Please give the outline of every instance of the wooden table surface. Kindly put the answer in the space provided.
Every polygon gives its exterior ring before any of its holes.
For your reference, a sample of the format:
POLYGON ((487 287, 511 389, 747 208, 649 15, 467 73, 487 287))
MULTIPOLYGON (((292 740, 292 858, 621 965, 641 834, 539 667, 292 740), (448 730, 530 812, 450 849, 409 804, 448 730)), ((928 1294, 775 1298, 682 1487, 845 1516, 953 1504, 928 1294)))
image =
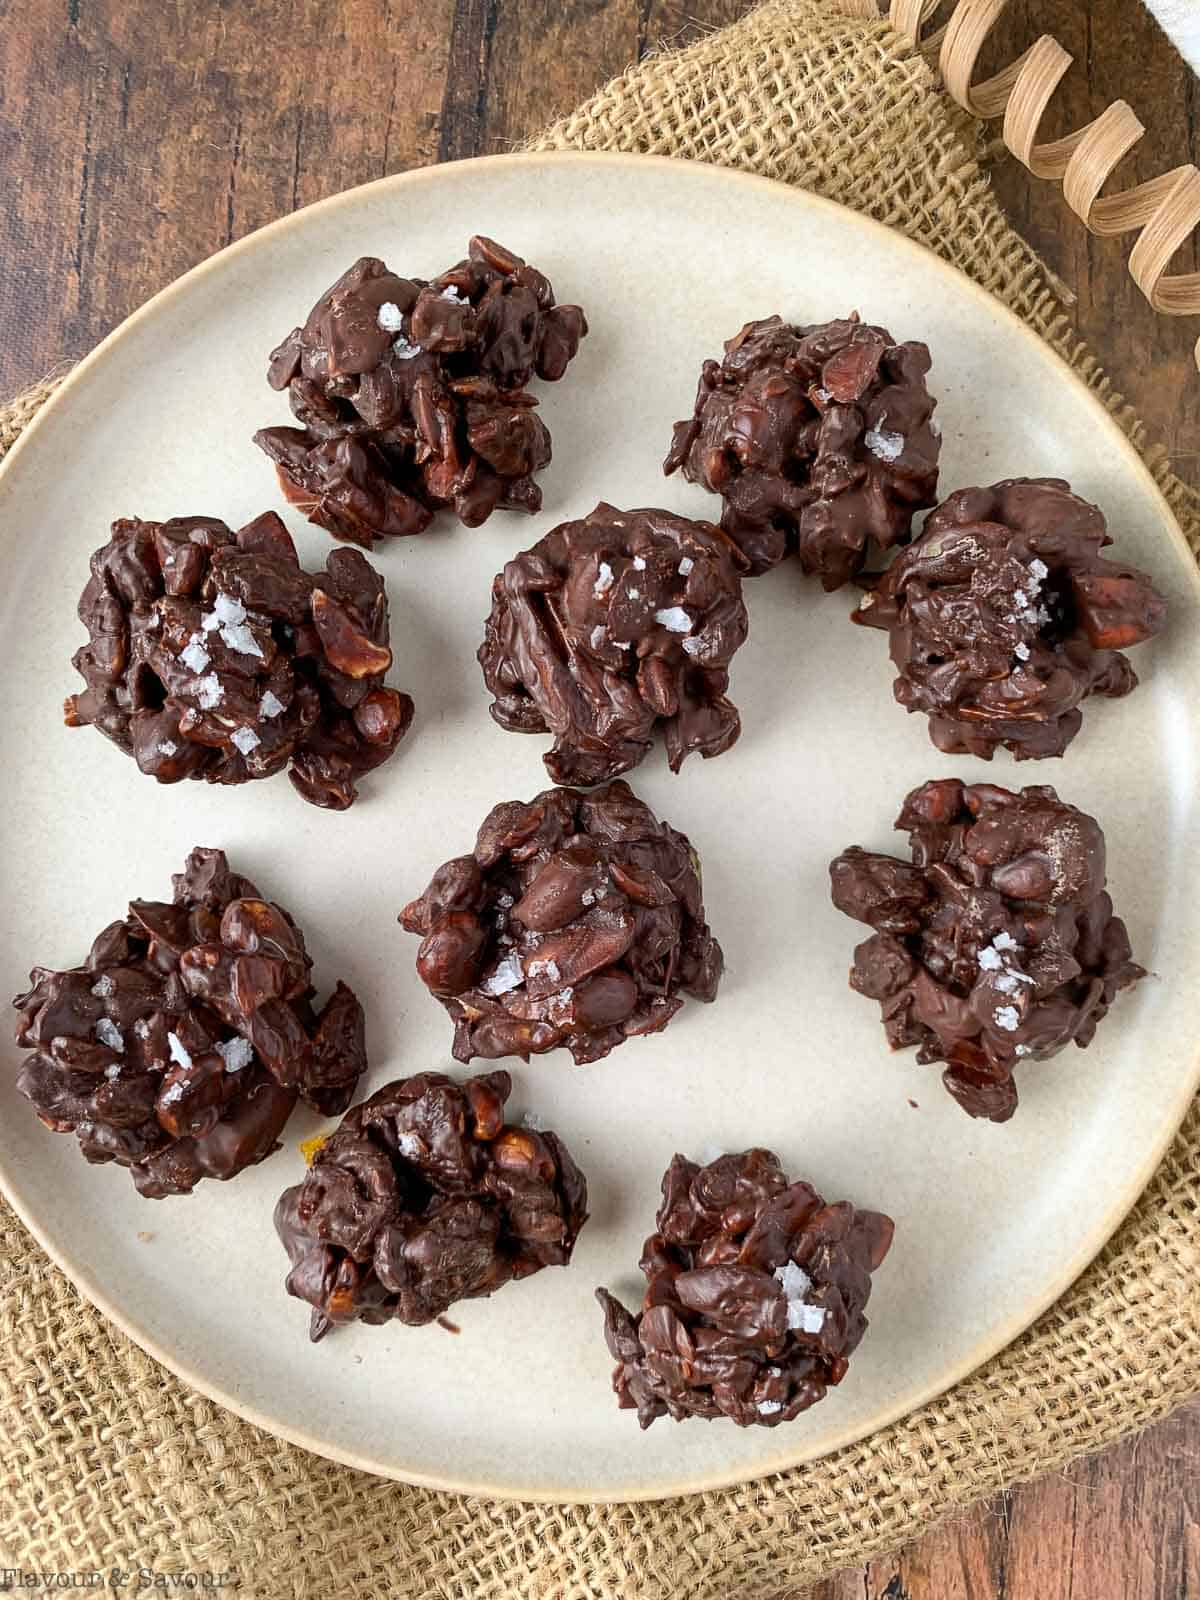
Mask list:
MULTIPOLYGON (((82 354, 147 297, 223 245, 294 208, 363 181, 418 165, 501 150, 568 108, 653 45, 686 38, 742 14, 745 0, 23 0, 0 0, 0 167, 7 191, 0 212, 0 394, 8 394, 82 354)), ((1171 1600, 1200 1593, 1200 1412, 1197 1405, 1122 1448, 998 1500, 892 1558, 823 1585, 818 1600, 1171 1600)), ((1078 296, 1074 320, 1186 478, 1196 483, 1200 382, 1191 357, 1198 323, 1154 316, 1127 277, 1121 243, 1093 239, 1067 216, 1054 186, 1030 179, 1011 161, 997 170, 996 185, 1017 226, 1078 296)), ((1200 87, 1135 0, 1014 0, 983 63, 1006 61, 1043 29, 1056 33, 1078 61, 1052 112, 1050 134, 1073 129, 1120 94, 1131 101, 1149 130, 1128 168, 1135 178, 1196 157, 1196 110, 1200 87)), ((1192 248, 1178 258, 1183 271, 1197 267, 1192 248)))

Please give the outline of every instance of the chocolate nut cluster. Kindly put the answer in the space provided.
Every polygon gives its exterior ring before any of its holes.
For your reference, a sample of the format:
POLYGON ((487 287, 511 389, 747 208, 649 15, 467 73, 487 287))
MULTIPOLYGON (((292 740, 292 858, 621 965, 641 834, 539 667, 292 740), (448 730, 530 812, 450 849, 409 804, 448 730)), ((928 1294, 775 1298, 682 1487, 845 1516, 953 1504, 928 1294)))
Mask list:
POLYGON ((930 739, 940 751, 989 758, 1002 745, 1018 760, 1060 756, 1078 732, 1082 721, 1081 702, 1090 695, 1125 696, 1137 685, 1137 676, 1121 650, 1152 637, 1164 624, 1167 604, 1144 573, 1099 554, 1111 541, 1102 511, 1073 494, 1065 480, 1013 479, 956 492, 928 517, 921 536, 898 555, 853 613, 853 621, 888 631, 891 657, 897 669, 894 696, 908 710, 928 713, 930 739))
POLYGON ((748 634, 740 575, 746 565, 735 545, 716 527, 651 508, 623 511, 602 503, 587 518, 559 525, 528 550, 515 556, 494 580, 492 609, 478 656, 492 701, 492 717, 508 731, 555 734, 544 763, 556 784, 600 784, 638 765, 652 746, 656 727, 661 726, 673 772, 693 750, 709 758, 729 748, 740 735, 740 717, 727 695, 730 660, 748 634))
POLYGON ((454 1059, 528 1057, 564 1045, 578 1064, 599 1060, 628 1038, 662 1030, 683 1005, 682 994, 710 1002, 715 996, 723 965, 722 951, 704 921, 699 862, 687 838, 659 820, 620 780, 588 794, 561 788, 544 792, 528 804, 514 801, 495 806, 480 828, 474 852, 441 865, 424 894, 403 909, 400 920, 407 931, 422 936, 416 971, 454 1020, 454 1059))
POLYGON ((371 547, 377 538, 420 534, 440 507, 449 506, 467 526, 478 526, 498 507, 535 513, 542 503, 534 475, 551 460, 551 441, 526 386, 534 375, 549 382, 562 378, 588 328, 579 306, 557 304, 548 278, 490 239, 474 237, 467 257, 430 282, 398 276, 377 258, 361 258, 319 299, 306 320, 272 353, 267 377, 273 388, 286 391, 300 427, 267 427, 254 440, 274 462, 285 496, 336 537, 371 547))
POLYGON ((280 1196, 274 1222, 292 1264, 287 1292, 311 1305, 310 1338, 317 1341, 333 1326, 348 1322, 425 1324, 443 1315, 456 1301, 483 1296, 551 1265, 566 1265, 587 1215, 587 1182, 556 1134, 504 1123, 504 1106, 512 1087, 508 1072, 496 1071, 458 1084, 438 1073, 424 1073, 389 1084, 349 1112, 337 1130, 319 1146, 305 1180, 280 1196))
POLYGON ((1017 793, 995 786, 947 779, 928 782, 908 795, 895 827, 910 834, 911 863, 851 846, 831 863, 832 898, 838 909, 876 930, 854 953, 850 987, 880 1003, 886 1036, 893 1049, 917 1045, 919 1063, 946 1061, 943 1084, 968 1114, 1001 1123, 1011 1117, 1019 1101, 1012 1071, 1023 1058, 1048 1059, 1070 1043, 1086 1048, 1117 994, 1146 974, 1131 958, 1130 939, 1105 890, 1105 836, 1093 818, 1062 801, 1051 787, 1028 787, 1017 793))
POLYGON ((842 586, 863 568, 870 540, 883 550, 908 539, 913 511, 935 504, 940 440, 924 378, 931 364, 927 346, 916 341, 897 344, 886 329, 861 323, 856 316, 800 328, 776 316, 748 323, 725 346, 724 360, 704 362, 692 417, 678 423, 664 469, 669 474, 681 468, 686 478, 722 496, 722 526, 749 560, 751 573, 761 574, 795 552, 805 574, 818 576, 827 591, 842 586))
POLYGON ((86 1160, 129 1167, 137 1191, 150 1199, 189 1192, 204 1177, 227 1179, 269 1155, 298 1098, 326 1115, 343 1111, 366 1064, 362 1007, 342 981, 318 1014, 312 1006, 311 963, 300 931, 284 908, 262 898, 252 882, 231 871, 222 850, 195 848, 173 881, 173 902, 131 901, 127 916, 99 933, 84 964, 64 971, 34 968, 29 991, 16 998, 18 1046, 33 1051, 18 1075, 17 1086, 51 1131, 74 1133, 86 1160))
POLYGON ((72 661, 88 687, 64 702, 68 726, 93 725, 135 760, 140 770, 164 784, 192 778, 228 785, 271 776, 285 768, 302 798, 324 808, 344 810, 357 798, 356 780, 391 757, 410 725, 414 706, 409 696, 383 684, 392 664, 384 581, 357 550, 334 550, 323 573, 304 573, 288 530, 274 513, 265 513, 234 533, 220 520, 196 517, 157 522, 125 519, 113 523, 111 540, 95 553, 77 612, 90 637, 72 661))
POLYGON ((606 1341, 617 1364, 612 1381, 620 1408, 636 1409, 643 1430, 658 1418, 727 1417, 740 1426, 774 1426, 793 1419, 841 1381, 868 1325, 863 1312, 871 1291, 871 1274, 886 1257, 894 1234, 891 1218, 841 1202, 828 1205, 808 1182, 788 1180, 772 1151, 754 1149, 700 1166, 677 1153, 664 1176, 655 1233, 646 1240, 640 1265, 647 1283, 640 1312, 635 1317, 604 1288, 596 1291, 604 1311, 606 1341))

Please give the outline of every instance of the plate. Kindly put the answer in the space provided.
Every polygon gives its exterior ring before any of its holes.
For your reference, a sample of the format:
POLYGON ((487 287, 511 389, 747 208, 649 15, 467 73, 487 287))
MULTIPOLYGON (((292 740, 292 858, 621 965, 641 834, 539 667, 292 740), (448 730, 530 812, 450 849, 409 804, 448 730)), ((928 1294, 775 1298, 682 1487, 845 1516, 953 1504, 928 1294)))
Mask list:
MULTIPOLYGON (((516 1115, 533 1108, 565 1138, 589 1178, 593 1210, 572 1264, 454 1309, 460 1329, 350 1328, 310 1347, 307 1308, 283 1294, 285 1259, 270 1224, 274 1198, 304 1172, 299 1143, 324 1124, 298 1113, 277 1156, 233 1182, 155 1205, 138 1198, 125 1172, 84 1165, 73 1140, 44 1132, 14 1088, 13 1056, 0 1077, 0 1169, 6 1194, 43 1244, 97 1307, 195 1388, 282 1437, 369 1471, 441 1487, 532 1499, 637 1499, 721 1486, 820 1456, 926 1401, 998 1351, 1066 1288, 1128 1210, 1174 1132, 1197 1082, 1196 790, 1200 583, 1164 501, 1117 427, 1057 358, 1001 306, 916 245, 848 210, 765 180, 643 157, 504 157, 392 177, 310 208, 224 251, 151 302, 84 362, 25 435, 0 474, 0 679, 5 685, 0 791, 5 827, 0 980, 15 994, 30 964, 71 965, 132 895, 159 897, 193 844, 217 845, 301 920, 323 987, 345 976, 367 1006, 372 1089, 401 1074, 453 1066, 448 1019, 420 985, 396 914, 442 860, 467 849, 491 804, 544 789, 543 739, 508 735, 491 722, 474 656, 494 574, 510 554, 601 499, 710 516, 717 502, 659 470, 674 420, 689 411, 700 361, 751 316, 816 322, 851 310, 930 345, 944 437, 943 490, 1020 473, 1063 475, 1105 508, 1122 554, 1153 571, 1173 607, 1165 636, 1135 653, 1143 687, 1126 701, 1093 703, 1065 762, 1025 767, 942 757, 893 702, 884 641, 847 623, 851 594, 824 595, 790 566, 747 585, 752 637, 732 666, 744 736, 729 754, 670 775, 660 750, 632 776, 638 793, 695 842, 704 862, 707 911, 729 967, 716 1005, 689 1004, 667 1031, 577 1069, 563 1051, 514 1068, 516 1115), (306 807, 283 778, 238 789, 153 785, 102 737, 61 724, 87 559, 114 517, 213 513, 236 525, 280 500, 251 432, 287 412, 263 380, 266 353, 357 254, 428 276, 458 257, 475 230, 497 237, 548 272, 561 299, 584 303, 593 329, 565 382, 541 390, 555 449, 538 518, 502 513, 474 532, 442 519, 430 534, 376 551, 391 592, 397 682, 417 700, 413 732, 347 815, 306 807), (937 1071, 886 1051, 875 1006, 847 990, 846 969, 861 930, 831 908, 826 864, 846 844, 900 848, 890 824, 909 787, 943 774, 1053 784, 1107 828, 1112 895, 1153 978, 1121 998, 1092 1047, 1020 1073, 1021 1110, 1005 1127, 968 1120, 941 1088, 937 1071), (773 1430, 662 1420, 645 1434, 614 1404, 594 1285, 637 1299, 637 1261, 670 1154, 765 1144, 822 1192, 892 1213, 897 1242, 875 1281, 868 1334, 842 1387, 796 1422, 773 1430)), ((288 511, 305 566, 321 563, 328 537, 288 511)))

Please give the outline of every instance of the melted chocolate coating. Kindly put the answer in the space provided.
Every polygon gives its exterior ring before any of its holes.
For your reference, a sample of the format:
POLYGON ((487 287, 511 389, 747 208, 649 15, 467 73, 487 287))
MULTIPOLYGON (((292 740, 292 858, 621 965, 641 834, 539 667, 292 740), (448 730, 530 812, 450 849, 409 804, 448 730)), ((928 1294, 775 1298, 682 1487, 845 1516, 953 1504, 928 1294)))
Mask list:
POLYGON ((75 1134, 87 1161, 128 1166, 138 1191, 150 1199, 189 1192, 202 1177, 227 1179, 271 1154, 298 1097, 326 1115, 343 1111, 366 1064, 362 1007, 341 981, 319 1014, 312 1007, 311 963, 300 931, 284 908, 262 899, 253 883, 230 870, 223 851, 195 848, 173 881, 173 902, 131 901, 128 915, 100 932, 84 965, 63 971, 34 967, 29 991, 17 997, 16 1044, 34 1052, 21 1068, 16 1084, 48 1129, 75 1134))
POLYGON ((1154 636, 1165 622, 1166 603, 1145 573, 1099 555, 1112 542, 1100 509, 1072 494, 1063 479, 1014 479, 955 493, 930 515, 919 538, 896 557, 853 613, 852 621, 888 631, 891 657, 898 670, 893 692, 901 706, 928 714, 930 739, 944 753, 968 753, 988 760, 1001 745, 1019 760, 1060 756, 1082 726, 1081 702, 1092 694, 1120 698, 1137 686, 1137 677, 1121 649, 1154 636))
POLYGON ((923 343, 896 344, 888 330, 861 323, 857 317, 799 328, 775 316, 747 324, 725 346, 724 360, 704 362, 692 417, 677 423, 665 467, 723 497, 722 527, 749 559, 751 573, 761 574, 795 552, 805 573, 818 576, 826 591, 841 587, 863 567, 871 539, 882 550, 908 539, 913 511, 935 504, 940 442, 925 381, 931 360, 923 343))
POLYGON ((488 238, 470 240, 468 257, 429 282, 394 275, 378 258, 360 258, 317 302, 303 327, 294 329, 271 355, 267 380, 278 390, 286 389, 300 427, 268 427, 255 434, 255 441, 275 463, 283 493, 312 520, 338 537, 370 548, 377 538, 420 534, 439 507, 450 506, 467 526, 478 526, 498 507, 536 513, 542 496, 533 476, 551 460, 551 439, 525 387, 534 375, 548 382, 562 378, 588 328, 580 307, 557 304, 546 276, 488 238))
POLYGON ((478 656, 493 702, 490 713, 503 728, 523 733, 554 732, 556 741, 544 761, 555 783, 592 785, 605 782, 637 765, 651 748, 656 727, 661 724, 673 772, 693 750, 708 758, 727 750, 740 735, 740 717, 726 695, 730 659, 747 636, 748 622, 739 576, 746 564, 735 546, 715 527, 651 508, 622 512, 602 502, 587 518, 559 525, 529 550, 514 557, 494 581, 492 609, 478 656))
POLYGON ((708 1002, 715 998, 724 958, 705 921, 698 860, 687 838, 658 820, 622 781, 588 794, 562 788, 546 791, 529 804, 510 802, 495 806, 479 830, 475 852, 440 866, 424 894, 404 908, 399 920, 407 931, 422 936, 417 973, 454 1020, 453 1054, 458 1061, 539 1054, 564 1045, 578 1064, 599 1060, 628 1038, 661 1030, 683 1005, 683 993, 708 1002))
POLYGON ((375 1325, 394 1319, 414 1326, 437 1320, 458 1300, 481 1297, 551 1265, 566 1265, 587 1215, 587 1183, 556 1134, 504 1123, 504 1104, 512 1090, 509 1073, 498 1071, 458 1084, 438 1073, 424 1073, 389 1084, 349 1112, 335 1133, 321 1143, 303 1183, 284 1192, 275 1210, 275 1227, 293 1265, 286 1282, 288 1293, 312 1305, 310 1336, 316 1342, 334 1325, 357 1319, 375 1325))
POLYGON ((968 1114, 1002 1123, 1013 1115, 1018 1099, 1012 1071, 1022 1058, 1045 1060, 1072 1042, 1086 1048, 1117 993, 1146 974, 1132 959, 1128 935, 1105 890, 1105 840, 1096 819, 1061 801, 1051 787, 1027 787, 1017 794, 997 786, 935 780, 909 793, 895 826, 909 833, 913 864, 854 846, 831 863, 832 899, 837 908, 876 931, 855 950, 850 987, 880 1002, 887 1041, 895 1049, 917 1044, 919 1063, 945 1061, 943 1084, 968 1114))
POLYGON ((840 1383, 868 1324, 863 1312, 871 1290, 871 1275, 890 1249, 894 1228, 891 1218, 841 1202, 828 1205, 808 1183, 788 1180, 773 1152, 756 1148, 700 1166, 677 1153, 664 1176, 656 1232, 646 1240, 640 1265, 647 1284, 640 1313, 633 1315, 604 1288, 596 1291, 604 1311, 606 1344, 617 1363, 612 1382, 620 1408, 636 1408, 643 1430, 659 1417, 728 1417, 740 1426, 772 1426, 791 1420, 824 1397, 828 1387, 840 1383))
POLYGON ((65 700, 67 726, 93 725, 161 784, 191 778, 230 785, 271 776, 290 764, 290 781, 305 800, 325 808, 345 810, 357 796, 355 781, 395 753, 413 718, 411 697, 383 684, 391 663, 385 582, 358 551, 334 551, 322 573, 304 573, 285 525, 268 512, 234 533, 216 518, 176 518, 164 523, 125 519, 113 524, 111 540, 91 557, 91 576, 77 608, 91 639, 72 659, 87 689, 65 700))

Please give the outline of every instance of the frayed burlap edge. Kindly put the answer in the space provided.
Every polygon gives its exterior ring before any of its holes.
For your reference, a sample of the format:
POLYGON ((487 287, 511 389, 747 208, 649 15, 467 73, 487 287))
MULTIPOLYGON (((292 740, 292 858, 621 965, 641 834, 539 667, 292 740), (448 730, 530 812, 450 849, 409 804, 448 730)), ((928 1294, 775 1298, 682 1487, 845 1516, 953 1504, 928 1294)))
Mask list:
MULTIPOLYGON (((266 1597, 351 1593, 486 1600, 765 1600, 892 1549, 999 1488, 1040 1476, 1158 1419, 1200 1390, 1200 1109, 1194 1108, 1148 1190, 1096 1262, 1036 1325, 977 1373, 910 1417, 813 1465, 736 1489, 652 1504, 589 1507, 513 1505, 392 1485, 324 1461, 261 1433, 185 1388, 96 1314, 39 1251, 8 1209, 0 1205, 0 1566, 108 1571, 112 1566, 236 1573, 243 1593, 266 1597)), ((1194 548, 1200 548, 1200 499, 1176 480, 1070 328, 1044 271, 1003 219, 972 151, 973 132, 940 94, 926 63, 908 54, 886 27, 845 21, 818 0, 774 0, 731 28, 630 71, 536 141, 534 147, 644 150, 743 167, 824 192, 928 243, 1013 307, 1070 361, 1140 447, 1194 548)), ((44 384, 0 413, 1 455, 53 387, 44 384)))

